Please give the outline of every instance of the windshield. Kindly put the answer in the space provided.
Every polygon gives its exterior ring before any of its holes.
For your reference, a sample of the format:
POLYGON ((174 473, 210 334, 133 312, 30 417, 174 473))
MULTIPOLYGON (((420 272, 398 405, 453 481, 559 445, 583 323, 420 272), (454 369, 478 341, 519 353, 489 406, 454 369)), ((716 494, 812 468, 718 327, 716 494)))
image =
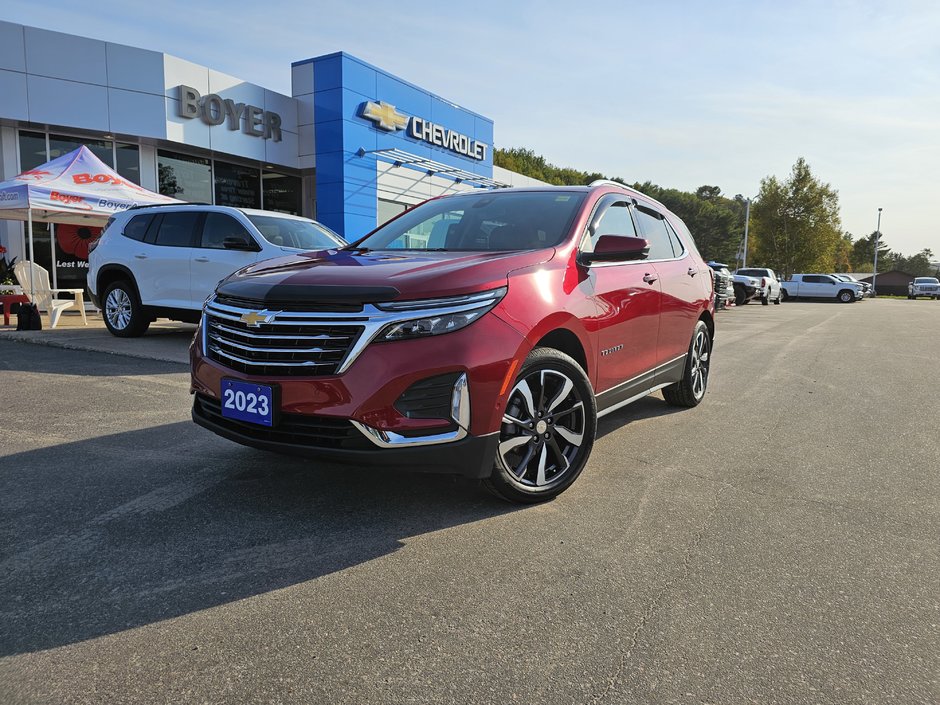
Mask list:
POLYGON ((937 278, 925 277, 918 277, 913 281, 917 284, 940 284, 937 278))
POLYGON ((272 215, 266 215, 246 214, 248 218, 255 226, 264 238, 273 245, 304 250, 320 250, 342 246, 346 243, 336 234, 324 226, 309 220, 280 217, 272 215))
POLYGON ((426 202, 381 227, 358 243, 357 248, 376 250, 495 251, 515 251, 556 246, 564 239, 586 194, 578 192, 550 191, 535 192, 506 190, 458 195, 426 202))

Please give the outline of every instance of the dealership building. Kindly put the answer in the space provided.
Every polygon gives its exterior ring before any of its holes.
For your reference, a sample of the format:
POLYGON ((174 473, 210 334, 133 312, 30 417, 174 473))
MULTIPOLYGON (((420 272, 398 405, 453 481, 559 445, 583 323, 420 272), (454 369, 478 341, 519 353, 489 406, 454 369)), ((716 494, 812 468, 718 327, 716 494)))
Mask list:
MULTIPOLYGON (((186 201, 275 210, 316 218, 348 239, 355 239, 410 206, 429 197, 465 190, 540 183, 493 165, 493 121, 343 52, 293 62, 291 66, 291 96, 164 53, 0 21, 0 182, 84 145, 125 178, 148 189, 186 201)), ((61 261, 48 225, 38 223, 35 230, 35 261, 51 271, 54 252, 59 287, 83 285, 85 262, 61 261)), ((0 220, 0 242, 11 256, 28 256, 23 223, 0 220)))

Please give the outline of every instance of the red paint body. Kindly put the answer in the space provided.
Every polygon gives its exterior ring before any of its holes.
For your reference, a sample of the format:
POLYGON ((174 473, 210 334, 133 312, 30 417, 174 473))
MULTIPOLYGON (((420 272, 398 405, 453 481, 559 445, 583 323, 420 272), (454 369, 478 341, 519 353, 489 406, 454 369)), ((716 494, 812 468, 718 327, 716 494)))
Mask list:
POLYGON ((588 193, 567 235, 557 247, 519 252, 447 252, 387 251, 358 254, 349 251, 308 253, 254 264, 232 277, 295 285, 342 285, 352 287, 393 287, 400 292, 396 300, 422 299, 458 295, 508 286, 508 294, 488 313, 462 330, 432 337, 370 344, 345 373, 328 377, 251 377, 205 358, 198 343, 192 347, 192 389, 218 399, 222 376, 279 385, 282 412, 353 419, 378 429, 403 432, 440 427, 446 420, 405 418, 393 404, 412 383, 447 372, 467 372, 472 403, 470 433, 477 436, 499 431, 508 392, 507 375, 519 365, 543 337, 563 329, 578 340, 595 393, 602 392, 687 353, 696 321, 703 319, 713 326, 714 299, 709 272, 680 221, 658 204, 637 193, 610 186, 570 188, 588 193), (579 262, 579 248, 600 199, 615 193, 659 209, 684 240, 687 249, 682 257, 663 261, 639 261, 586 265, 579 262), (601 351, 618 350, 602 356, 601 351))

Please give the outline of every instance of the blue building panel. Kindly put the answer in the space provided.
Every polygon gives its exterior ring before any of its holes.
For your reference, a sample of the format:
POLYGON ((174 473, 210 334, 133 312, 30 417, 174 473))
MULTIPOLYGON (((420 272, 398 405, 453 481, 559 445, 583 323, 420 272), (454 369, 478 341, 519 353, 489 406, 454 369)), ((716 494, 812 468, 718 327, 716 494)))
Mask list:
POLYGON ((487 177, 492 177, 492 121, 347 54, 337 53, 313 59, 314 75, 314 116, 316 143, 317 217, 349 239, 361 236, 375 227, 377 212, 377 150, 396 149, 487 177), (464 136, 462 143, 470 148, 474 140, 486 145, 485 159, 478 160, 426 140, 421 126, 425 124, 464 136), (363 106, 372 103, 373 120, 362 115, 363 106), (412 123, 420 136, 410 135, 412 123), (387 130, 377 123, 385 119, 387 130))

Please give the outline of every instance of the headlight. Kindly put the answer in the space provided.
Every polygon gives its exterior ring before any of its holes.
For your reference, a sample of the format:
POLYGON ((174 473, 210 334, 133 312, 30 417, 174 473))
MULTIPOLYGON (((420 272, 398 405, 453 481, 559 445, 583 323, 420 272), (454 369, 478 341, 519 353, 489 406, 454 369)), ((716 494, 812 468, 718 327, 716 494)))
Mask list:
POLYGON ((467 326, 491 310, 503 297, 507 291, 506 287, 468 295, 430 300, 391 302, 378 305, 381 310, 392 312, 414 311, 423 315, 417 318, 391 323, 382 330, 376 338, 377 341, 389 341, 437 335, 457 331, 467 326))

